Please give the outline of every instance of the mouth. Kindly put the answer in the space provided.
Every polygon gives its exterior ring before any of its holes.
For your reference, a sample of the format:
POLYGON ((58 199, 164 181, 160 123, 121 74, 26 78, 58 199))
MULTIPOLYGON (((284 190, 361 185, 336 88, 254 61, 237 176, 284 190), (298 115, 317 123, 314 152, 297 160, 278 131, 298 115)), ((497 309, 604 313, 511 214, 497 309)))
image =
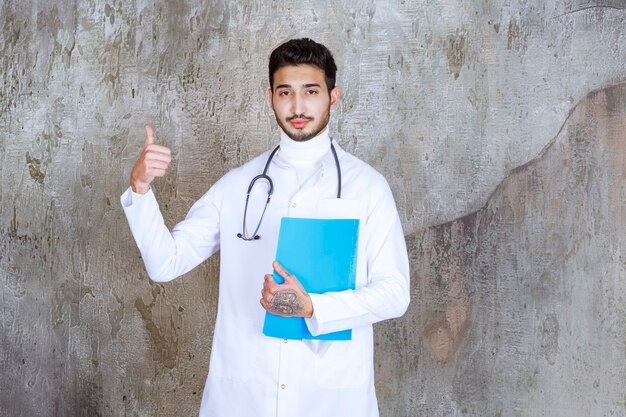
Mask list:
POLYGON ((287 122, 289 122, 293 127, 297 129, 301 129, 305 127, 313 118, 312 117, 300 116, 296 116, 298 117, 293 117, 287 118, 287 122))

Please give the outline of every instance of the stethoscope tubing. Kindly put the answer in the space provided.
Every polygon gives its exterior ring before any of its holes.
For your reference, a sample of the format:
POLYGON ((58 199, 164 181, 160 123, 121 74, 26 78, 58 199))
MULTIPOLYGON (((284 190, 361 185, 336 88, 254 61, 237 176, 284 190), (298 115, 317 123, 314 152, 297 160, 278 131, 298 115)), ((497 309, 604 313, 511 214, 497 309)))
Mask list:
MULTIPOLYGON (((248 187, 245 204, 243 217, 242 232, 237 234, 237 236, 245 241, 259 240, 260 236, 257 234, 270 201, 274 189, 272 180, 267 173, 270 164, 273 158, 280 147, 279 144, 270 154, 265 165, 263 172, 252 179, 248 187), (249 198, 255 183, 261 179, 267 181, 269 185, 268 196, 263 211, 252 236, 247 236, 246 229, 246 221, 249 198)), ((337 173, 337 198, 341 199, 342 178, 340 165, 337 154, 331 140, 331 149, 335 162, 337 173)))

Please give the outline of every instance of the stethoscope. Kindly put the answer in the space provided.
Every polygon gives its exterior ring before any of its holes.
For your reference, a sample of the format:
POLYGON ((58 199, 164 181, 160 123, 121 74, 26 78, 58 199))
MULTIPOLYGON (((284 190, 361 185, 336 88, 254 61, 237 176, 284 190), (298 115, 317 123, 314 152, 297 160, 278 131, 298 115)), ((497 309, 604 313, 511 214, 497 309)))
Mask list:
MULTIPOLYGON (((264 168, 263 173, 256 176, 252 179, 248 187, 244 211, 243 218, 243 228, 242 233, 238 233, 236 236, 246 241, 258 240, 260 237, 257 233, 261 225, 265 213, 273 192, 273 183, 271 178, 267 174, 270 163, 278 150, 279 150, 280 146, 279 144, 271 153, 268 158, 264 168), (246 221, 249 198, 252 190, 255 184, 258 180, 266 180, 269 186, 267 199, 264 208, 254 232, 251 236, 247 235, 246 221)), ((341 187, 342 183, 341 176, 341 169, 335 148, 331 141, 331 150, 333 154, 337 171, 337 198, 341 199, 341 187)))

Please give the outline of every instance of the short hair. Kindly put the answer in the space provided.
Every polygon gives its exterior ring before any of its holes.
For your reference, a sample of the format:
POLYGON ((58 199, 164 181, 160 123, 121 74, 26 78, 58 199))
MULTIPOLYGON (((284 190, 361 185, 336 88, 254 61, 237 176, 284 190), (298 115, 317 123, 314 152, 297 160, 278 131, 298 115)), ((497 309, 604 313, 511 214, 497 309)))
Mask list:
POLYGON ((282 44, 272 51, 269 60, 269 74, 270 88, 273 88, 273 77, 275 72, 281 68, 287 66, 294 66, 306 64, 316 66, 324 71, 326 84, 329 92, 335 87, 336 74, 337 68, 331 52, 327 47, 308 38, 303 38, 299 39, 292 39, 282 44))

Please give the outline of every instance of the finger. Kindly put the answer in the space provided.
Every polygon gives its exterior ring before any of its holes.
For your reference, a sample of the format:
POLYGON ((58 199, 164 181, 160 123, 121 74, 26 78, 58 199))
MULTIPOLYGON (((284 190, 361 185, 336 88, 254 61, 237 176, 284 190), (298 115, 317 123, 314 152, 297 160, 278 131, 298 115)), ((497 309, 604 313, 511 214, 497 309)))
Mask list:
POLYGON ((143 158, 143 164, 148 168, 156 167, 165 169, 168 168, 171 162, 171 158, 168 156, 157 155, 150 153, 146 153, 143 158))
POLYGON ((167 171, 166 169, 162 169, 154 168, 156 169, 151 169, 147 171, 147 175, 151 177, 162 177, 166 175, 167 171))
POLYGON ((154 168, 154 167, 162 169, 166 169, 170 166, 170 161, 166 161, 155 159, 146 159, 144 163, 147 169, 154 168))
POLYGON ((149 144, 145 145, 145 150, 151 152, 155 152, 164 154, 171 155, 171 149, 165 146, 159 145, 152 143, 153 144, 149 144))
POLYGON ((149 125, 147 123, 144 127, 146 132, 146 136, 144 144, 144 146, 151 145, 149 144, 154 144, 155 140, 154 136, 154 132, 153 128, 149 125))
POLYGON ((151 160, 155 160, 157 159, 161 161, 170 162, 172 159, 171 154, 166 152, 161 152, 160 150, 156 149, 156 150, 151 147, 156 146, 158 145, 151 145, 150 147, 146 148, 146 159, 151 160))
POLYGON ((270 288, 269 287, 269 286, 274 285, 278 285, 275 280, 272 274, 266 274, 264 277, 264 287, 270 288))
POLYGON ((280 264, 276 261, 275 260, 272 264, 272 265, 274 269, 281 277, 285 279, 285 281, 292 280, 294 277, 280 264))
POLYGON ((160 168, 156 167, 150 167, 146 169, 144 173, 146 177, 151 178, 163 176, 167 173, 167 169, 160 168))

